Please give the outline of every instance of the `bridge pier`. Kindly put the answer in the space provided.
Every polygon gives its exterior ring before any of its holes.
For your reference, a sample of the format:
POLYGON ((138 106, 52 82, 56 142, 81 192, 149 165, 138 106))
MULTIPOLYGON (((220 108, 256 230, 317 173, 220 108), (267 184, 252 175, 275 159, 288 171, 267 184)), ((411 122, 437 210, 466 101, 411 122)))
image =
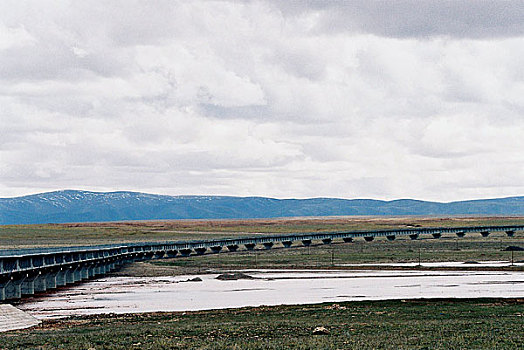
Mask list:
POLYGON ((70 266, 65 269, 65 281, 66 285, 69 285, 74 283, 75 282, 74 277, 74 268, 71 266, 70 266))
POLYGON ((482 236, 483 237, 488 237, 490 233, 489 231, 482 231, 480 232, 482 236))
POLYGON ((222 251, 222 246, 212 246, 211 249, 212 252, 215 253, 220 253, 221 249, 222 251))
POLYGON ((26 277, 24 276, 10 277, 5 277, 0 283, 0 301, 16 299, 20 299, 22 295, 21 290, 21 285, 26 277))
POLYGON ((437 239, 441 238, 441 233, 434 233, 432 234, 433 238, 437 239))
POLYGON ((325 238, 323 239, 322 240, 323 244, 330 244, 332 243, 332 239, 330 238, 325 238))
POLYGON ((465 232, 461 231, 460 232, 456 232, 457 237, 461 238, 465 237, 466 233, 465 235, 465 232))
POLYGON ((66 284, 66 272, 61 268, 57 271, 56 276, 56 286, 58 287, 67 285, 66 284))
POLYGON ((95 277, 95 268, 94 264, 89 264, 87 267, 88 275, 87 279, 91 279, 91 278, 95 277))
POLYGON ((34 291, 35 293, 40 292, 45 292, 47 289, 46 275, 39 272, 35 279, 34 278, 33 285, 34 291))
POLYGON ((396 237, 395 235, 390 235, 386 236, 387 240, 392 241, 393 241, 397 238, 396 237))
POLYGON ((6 300, 6 289, 9 284, 10 282, 11 284, 11 278, 7 276, 2 276, 2 278, 0 281, 0 301, 2 301, 6 300))
POLYGON ((347 237, 343 238, 343 240, 345 243, 349 243, 353 242, 353 238, 351 237, 347 237))
POLYGON ((21 285, 25 277, 22 277, 18 279, 10 279, 4 286, 4 300, 20 299, 22 296, 21 289, 21 285))
POLYGON ((264 242, 263 244, 265 249, 269 250, 270 249, 272 248, 273 244, 273 242, 264 242))
POLYGON ((78 266, 74 267, 72 272, 73 276, 73 283, 75 283, 82 280, 82 276, 81 272, 82 268, 79 264, 78 266))
POLYGON ((285 249, 286 248, 290 248, 292 245, 292 241, 283 241, 282 243, 285 249))
POLYGON ((364 236, 365 241, 370 242, 374 240, 374 236, 364 236))
POLYGON ((178 252, 177 250, 168 250, 166 253, 166 257, 169 258, 173 258, 177 256, 178 252))
POLYGON ((90 278, 90 272, 89 274, 90 266, 86 264, 83 264, 80 268, 80 274, 81 280, 86 280, 90 278))
POLYGON ((506 231, 507 236, 509 237, 513 237, 515 233, 515 231, 506 231))
POLYGON ((22 296, 29 295, 34 295, 35 293, 35 285, 34 283, 36 279, 39 275, 37 274, 33 274, 31 275, 27 275, 21 285, 21 294, 22 296))
POLYGON ((415 240, 419 238, 419 234, 413 234, 409 235, 409 236, 411 240, 415 240))
POLYGON ((231 252, 236 252, 238 250, 239 246, 237 245, 227 245, 228 250, 231 252))
POLYGON ((48 271, 46 274, 45 278, 46 284, 46 290, 53 289, 55 289, 57 285, 56 282, 57 271, 48 271))
POLYGON ((256 245, 257 244, 251 243, 247 243, 243 245, 245 246, 245 248, 249 251, 251 251, 255 249, 256 245))
POLYGON ((192 252, 192 250, 187 248, 185 249, 180 250, 181 255, 184 257, 186 257, 190 256, 190 255, 192 252))
POLYGON ((195 251, 197 255, 202 255, 206 252, 207 248, 203 247, 199 247, 201 248, 195 248, 195 251))
POLYGON ((302 244, 307 247, 311 245, 312 243, 312 241, 308 239, 304 240, 302 240, 302 244))

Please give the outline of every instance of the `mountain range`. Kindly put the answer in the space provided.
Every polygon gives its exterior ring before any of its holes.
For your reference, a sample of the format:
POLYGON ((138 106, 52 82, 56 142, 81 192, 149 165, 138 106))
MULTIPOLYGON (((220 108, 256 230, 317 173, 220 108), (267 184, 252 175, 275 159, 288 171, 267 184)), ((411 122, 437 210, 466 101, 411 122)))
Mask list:
POLYGON ((74 190, 64 190, 11 198, 0 198, 0 225, 18 224, 119 221, 132 220, 204 219, 229 219, 307 216, 379 215, 389 216, 412 215, 524 215, 524 196, 516 197, 462 201, 444 203, 405 199, 388 201, 365 199, 314 198, 308 199, 279 199, 260 197, 198 196, 174 196, 158 195, 134 192, 94 192, 74 190))

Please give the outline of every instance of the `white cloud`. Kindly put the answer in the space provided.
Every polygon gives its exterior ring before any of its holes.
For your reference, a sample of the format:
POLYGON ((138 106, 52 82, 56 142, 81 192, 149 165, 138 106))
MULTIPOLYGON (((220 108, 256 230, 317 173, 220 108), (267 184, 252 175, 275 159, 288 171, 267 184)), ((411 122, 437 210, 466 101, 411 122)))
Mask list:
MULTIPOLYGON (((421 2, 420 12, 407 10, 408 2, 388 3, 388 14, 373 1, 356 11, 356 3, 326 2, 229 2, 204 0, 187 2, 88 2, 4 2, 0 7, 0 197, 61 188, 147 191, 170 194, 216 194, 297 197, 321 196, 390 198, 411 197, 440 200, 517 195, 524 193, 524 138, 524 69, 521 63, 524 47, 518 2, 506 2, 513 9, 506 24, 502 21, 503 8, 483 27, 484 14, 475 19, 463 13, 465 2, 442 2, 439 12, 434 2, 421 2), (369 16, 378 13, 390 21, 387 27, 369 16), (442 19, 442 11, 451 13, 459 25, 442 19), (352 24, 343 24, 340 17, 352 13, 352 24), (433 24, 425 17, 429 11, 438 11, 433 24), (463 23, 473 24, 465 33, 463 23)), ((471 8, 484 13, 498 6, 480 2, 471 8)))

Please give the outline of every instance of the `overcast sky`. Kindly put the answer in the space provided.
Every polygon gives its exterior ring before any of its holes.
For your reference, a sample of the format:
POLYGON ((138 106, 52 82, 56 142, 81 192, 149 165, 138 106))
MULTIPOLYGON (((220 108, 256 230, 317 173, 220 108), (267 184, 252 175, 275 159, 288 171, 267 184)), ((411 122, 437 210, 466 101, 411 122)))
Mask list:
POLYGON ((211 194, 272 197, 413 198, 444 201, 477 198, 524 195, 524 1, 401 1, 129 1, 5 1, 0 2, 0 198, 67 188, 104 191, 129 190, 166 194, 211 194))

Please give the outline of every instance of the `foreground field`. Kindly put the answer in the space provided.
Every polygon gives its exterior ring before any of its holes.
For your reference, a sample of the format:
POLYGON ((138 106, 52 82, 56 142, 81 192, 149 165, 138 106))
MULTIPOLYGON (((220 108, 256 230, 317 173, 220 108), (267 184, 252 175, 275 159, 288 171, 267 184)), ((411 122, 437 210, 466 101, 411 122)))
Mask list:
POLYGON ((298 218, 254 220, 202 220, 194 221, 188 220, 168 221, 64 224, 28 225, 14 225, 0 226, 0 248, 56 246, 71 245, 87 245, 129 242, 204 239, 260 234, 365 230, 396 228, 499 225, 524 225, 524 217, 466 217, 440 218, 406 217, 336 217, 334 218, 298 218))
POLYGON ((477 299, 473 300, 432 300, 357 302, 333 304, 247 308, 217 311, 120 315, 101 315, 43 322, 42 326, 32 329, 7 333, 0 335, 0 347, 7 349, 130 349, 190 349, 194 348, 211 349, 378 349, 382 348, 393 349, 521 349, 524 342, 524 300, 508 300, 477 299), (320 326, 325 327, 330 333, 325 335, 313 335, 313 329, 320 326))

